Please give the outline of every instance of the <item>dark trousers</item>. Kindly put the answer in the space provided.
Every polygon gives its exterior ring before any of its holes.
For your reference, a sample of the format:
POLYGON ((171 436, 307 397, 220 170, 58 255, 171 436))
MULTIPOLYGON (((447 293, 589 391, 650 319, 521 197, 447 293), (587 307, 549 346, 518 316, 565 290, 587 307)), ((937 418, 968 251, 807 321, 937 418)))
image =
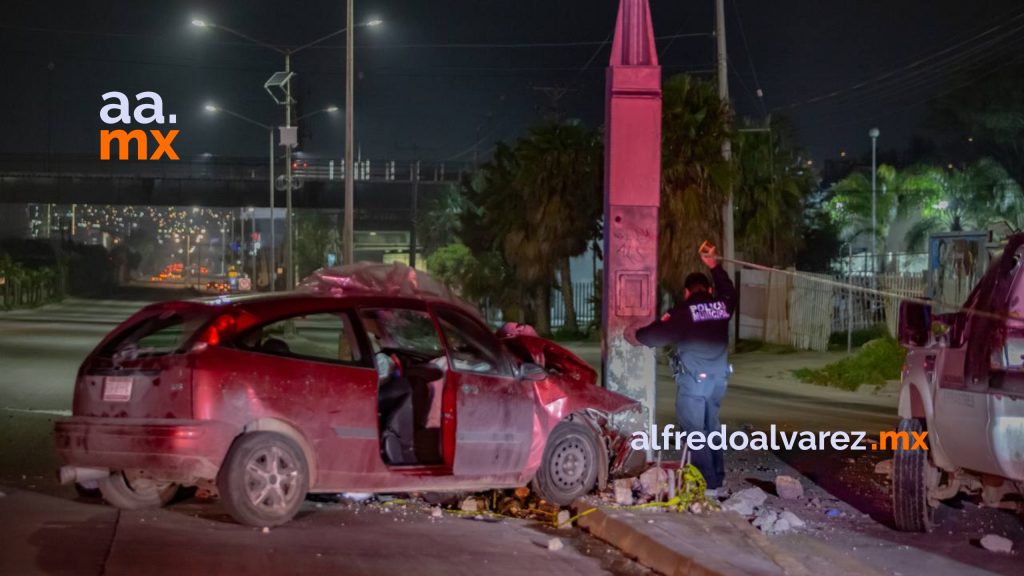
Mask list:
MULTIPOLYGON (((721 403, 727 389, 727 378, 712 376, 697 378, 687 373, 676 373, 675 378, 677 385, 676 414, 679 426, 686 432, 699 431, 706 434, 720 429, 719 415, 721 403)), ((691 462, 703 475, 710 489, 721 487, 725 477, 724 456, 723 451, 711 449, 705 445, 703 449, 696 451, 690 450, 691 462)))

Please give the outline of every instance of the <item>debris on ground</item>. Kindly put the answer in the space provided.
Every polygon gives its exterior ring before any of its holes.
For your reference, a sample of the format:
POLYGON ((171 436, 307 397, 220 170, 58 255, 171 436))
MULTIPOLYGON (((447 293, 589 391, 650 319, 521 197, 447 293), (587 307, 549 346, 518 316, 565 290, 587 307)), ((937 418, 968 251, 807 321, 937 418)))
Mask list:
POLYGON ((643 495, 657 499, 664 495, 669 493, 669 473, 663 468, 654 466, 642 473, 639 477, 640 490, 643 495))
POLYGON ((739 491, 734 494, 722 504, 722 509, 735 511, 741 515, 747 517, 753 516, 755 512, 755 508, 759 507, 766 501, 767 494, 757 486, 745 489, 739 491))
POLYGON ((829 508, 825 513, 827 517, 832 518, 840 517, 844 514, 842 511, 836 508, 829 508))
POLYGON ((443 516, 443 510, 439 507, 435 507, 431 508, 431 514, 432 518, 439 518, 443 516))
POLYGON ((1013 542, 1009 539, 995 534, 988 534, 980 539, 981 546, 988 551, 1000 553, 1012 553, 1013 542))
POLYGON ((560 510, 556 517, 556 524, 559 529, 568 529, 572 528, 571 514, 569 510, 560 510))
POLYGON ((554 537, 548 541, 547 547, 549 551, 558 551, 563 549, 564 545, 560 538, 554 537))
POLYGON ((633 478, 625 478, 623 479, 618 479, 613 482, 614 500, 616 504, 623 506, 628 506, 633 505, 634 501, 633 492, 633 478))
POLYGON ((778 475, 775 480, 776 493, 780 498, 790 500, 797 499, 803 496, 804 490, 802 485, 799 480, 787 475, 778 475))
POLYGON ((342 493, 342 498, 354 502, 358 503, 366 501, 374 497, 374 493, 363 493, 349 492, 347 493, 342 493))
POLYGON ((265 526, 264 526, 261 531, 263 534, 267 534, 270 532, 270 528, 265 526))
POLYGON ((484 508, 483 502, 475 497, 471 496, 464 499, 460 504, 460 510, 464 512, 469 512, 474 513, 482 511, 484 508))
POLYGON ((874 468, 874 473, 877 474, 891 476, 893 471, 893 459, 885 459, 877 463, 874 468))

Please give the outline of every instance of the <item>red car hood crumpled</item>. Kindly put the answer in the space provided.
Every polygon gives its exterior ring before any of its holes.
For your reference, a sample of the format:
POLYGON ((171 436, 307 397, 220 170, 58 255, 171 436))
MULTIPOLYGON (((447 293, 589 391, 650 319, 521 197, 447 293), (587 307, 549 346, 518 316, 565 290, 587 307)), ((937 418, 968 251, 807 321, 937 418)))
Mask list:
POLYGON ((440 281, 427 273, 400 263, 387 264, 363 262, 355 264, 318 269, 299 283, 296 290, 309 293, 340 296, 374 294, 439 300, 456 305, 479 316, 479 311, 459 297, 455 292, 440 281))

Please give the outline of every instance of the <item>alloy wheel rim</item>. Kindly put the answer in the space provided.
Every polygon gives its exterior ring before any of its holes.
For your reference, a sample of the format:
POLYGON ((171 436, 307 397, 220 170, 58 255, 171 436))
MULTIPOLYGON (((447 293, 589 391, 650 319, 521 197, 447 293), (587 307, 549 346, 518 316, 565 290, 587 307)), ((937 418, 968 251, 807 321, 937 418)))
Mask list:
POLYGON ((286 513, 298 498, 300 475, 298 465, 291 455, 274 445, 257 451, 247 460, 245 474, 246 492, 251 504, 259 508, 279 514, 286 513))

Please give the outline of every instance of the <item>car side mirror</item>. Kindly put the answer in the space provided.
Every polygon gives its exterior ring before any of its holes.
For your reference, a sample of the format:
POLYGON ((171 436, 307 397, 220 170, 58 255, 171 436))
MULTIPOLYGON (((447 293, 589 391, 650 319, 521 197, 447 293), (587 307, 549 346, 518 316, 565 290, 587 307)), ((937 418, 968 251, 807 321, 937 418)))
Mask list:
POLYGON ((534 363, 526 362, 520 366, 517 372, 517 376, 519 380, 526 381, 537 382, 542 381, 548 377, 547 373, 544 368, 534 363))
POLYGON ((900 303, 898 336, 900 344, 904 346, 926 346, 931 340, 932 322, 931 305, 913 301, 904 301, 900 303))

